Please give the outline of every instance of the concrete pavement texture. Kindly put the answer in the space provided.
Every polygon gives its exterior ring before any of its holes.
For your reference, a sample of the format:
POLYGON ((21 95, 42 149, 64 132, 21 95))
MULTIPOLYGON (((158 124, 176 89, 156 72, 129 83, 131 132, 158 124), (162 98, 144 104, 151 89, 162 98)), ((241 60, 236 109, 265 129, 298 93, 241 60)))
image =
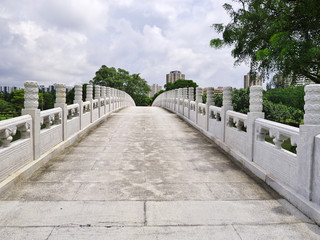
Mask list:
POLYGON ((320 239, 320 228, 289 203, 258 180, 248 175, 213 143, 174 114, 160 108, 152 107, 131 107, 114 114, 81 140, 33 174, 30 178, 0 196, 0 239, 60 239, 159 239, 168 240, 189 239, 193 240, 224 239, 320 239))

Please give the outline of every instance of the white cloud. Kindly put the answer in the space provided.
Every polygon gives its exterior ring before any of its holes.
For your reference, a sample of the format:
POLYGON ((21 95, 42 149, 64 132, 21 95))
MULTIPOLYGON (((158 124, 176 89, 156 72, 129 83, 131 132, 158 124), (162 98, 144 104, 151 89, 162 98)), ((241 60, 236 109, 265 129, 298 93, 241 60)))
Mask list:
POLYGON ((209 47, 209 40, 217 36, 209 26, 213 23, 222 22, 226 23, 229 19, 222 7, 225 0, 166 0, 160 1, 152 0, 148 1, 122 0, 117 1, 105 0, 51 0, 47 1, 37 0, 23 0, 18 2, 7 0, 3 0, 0 9, 0 71, 0 84, 18 85, 22 86, 24 81, 32 79, 47 85, 57 82, 64 82, 69 85, 78 82, 88 82, 102 64, 126 69, 131 73, 139 73, 150 83, 164 84, 166 72, 177 69, 186 74, 186 78, 195 80, 200 86, 223 86, 230 85, 241 88, 243 76, 248 69, 245 65, 234 69, 233 64, 234 60, 231 56, 230 49, 214 50, 209 47))

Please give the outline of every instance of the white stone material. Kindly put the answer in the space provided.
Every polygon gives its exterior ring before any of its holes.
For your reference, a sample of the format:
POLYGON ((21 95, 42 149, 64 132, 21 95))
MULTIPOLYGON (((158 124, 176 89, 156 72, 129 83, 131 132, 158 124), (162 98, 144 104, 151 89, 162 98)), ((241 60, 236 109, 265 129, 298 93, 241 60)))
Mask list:
POLYGON ((55 85, 56 87, 56 103, 58 104, 62 104, 66 103, 66 86, 67 85, 63 84, 60 83, 55 85))
POLYGON ((320 84, 312 84, 305 87, 305 95, 304 100, 305 98, 305 104, 304 108, 305 112, 304 119, 304 124, 307 125, 320 125, 320 84))
POLYGON ((78 102, 78 101, 82 101, 82 94, 83 96, 82 91, 82 85, 75 85, 75 98, 74 100, 78 102))
POLYGON ((182 97, 183 99, 187 99, 188 97, 187 96, 188 92, 188 88, 183 88, 182 91, 182 97))
POLYGON ((24 101, 24 108, 27 109, 37 109, 38 107, 38 94, 39 90, 38 87, 38 83, 34 81, 28 81, 24 83, 25 92, 24 101))
POLYGON ((249 108, 250 112, 262 112, 263 108, 263 104, 262 106, 263 100, 262 98, 263 94, 263 90, 262 86, 251 86, 250 89, 250 104, 249 108))
POLYGON ((207 90, 207 104, 208 106, 213 105, 214 105, 214 88, 212 87, 208 87, 207 90))
POLYGON ((111 96, 111 88, 110 87, 106 87, 106 96, 109 97, 111 96))
POLYGON ((95 99, 99 99, 100 97, 100 86, 99 85, 95 85, 95 93, 94 97, 95 99))
POLYGON ((106 87, 105 86, 101 86, 101 97, 104 98, 106 97, 106 87))
POLYGON ((91 85, 87 85, 86 90, 86 101, 91 101, 93 98, 93 86, 91 85))
POLYGON ((190 101, 194 101, 194 88, 193 87, 189 87, 188 89, 189 93, 188 92, 188 97, 190 101))
POLYGON ((202 88, 198 87, 196 89, 196 102, 198 103, 202 103, 202 88))
POLYGON ((226 87, 224 87, 223 90, 223 106, 232 106, 232 87, 228 86, 226 87))

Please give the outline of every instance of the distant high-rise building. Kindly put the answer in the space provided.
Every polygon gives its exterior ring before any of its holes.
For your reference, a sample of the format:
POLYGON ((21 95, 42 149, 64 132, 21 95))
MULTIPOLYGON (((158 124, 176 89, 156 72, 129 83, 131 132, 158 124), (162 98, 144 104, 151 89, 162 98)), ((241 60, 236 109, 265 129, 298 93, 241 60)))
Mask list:
POLYGON ((250 77, 250 73, 246 74, 248 75, 244 75, 244 88, 249 88, 251 86, 257 85, 262 86, 262 80, 261 76, 257 74, 255 80, 251 80, 250 77))
POLYGON ((48 92, 54 91, 55 89, 55 85, 49 85, 48 90, 48 92))
POLYGON ((152 97, 161 90, 162 90, 162 86, 161 86, 157 84, 154 84, 150 86, 151 90, 151 92, 149 92, 148 96, 151 97, 152 97))
POLYGON ((173 83, 179 79, 181 79, 185 80, 185 74, 182 74, 180 71, 176 70, 175 71, 171 71, 170 73, 166 75, 166 83, 171 82, 173 83))
POLYGON ((15 90, 19 90, 22 88, 15 86, 0 86, 0 92, 7 93, 11 93, 15 90))

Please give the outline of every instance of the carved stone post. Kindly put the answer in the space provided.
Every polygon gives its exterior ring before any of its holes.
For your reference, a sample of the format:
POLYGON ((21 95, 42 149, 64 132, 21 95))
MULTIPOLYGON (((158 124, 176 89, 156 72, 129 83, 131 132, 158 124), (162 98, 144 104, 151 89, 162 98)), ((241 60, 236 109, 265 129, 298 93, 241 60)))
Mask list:
POLYGON ((90 112, 90 123, 94 122, 93 121, 93 86, 91 85, 87 85, 86 90, 86 101, 90 101, 90 106, 89 104, 90 112))
POLYGON ((108 113, 111 111, 111 88, 109 87, 107 87, 106 90, 107 101, 108 107, 107 109, 108 113))
POLYGON ((185 110, 185 100, 189 99, 188 98, 188 88, 183 88, 182 91, 182 115, 188 115, 187 111, 186 113, 185 110))
POLYGON ((67 138, 67 117, 68 113, 66 101, 66 85, 61 83, 55 85, 56 87, 56 102, 54 105, 55 109, 56 107, 60 107, 62 110, 62 126, 63 132, 62 137, 63 135, 63 140, 66 140, 67 138))
POLYGON ((226 112, 229 110, 233 110, 232 101, 232 87, 228 86, 223 88, 223 105, 221 109, 221 120, 223 123, 223 135, 222 133, 223 139, 223 143, 225 140, 225 131, 227 123, 226 120, 226 112))
POLYGON ((247 113, 247 145, 246 143, 247 148, 246 152, 247 154, 247 158, 249 161, 253 161, 253 153, 255 138, 255 120, 258 118, 264 118, 264 113, 262 112, 263 108, 263 90, 262 86, 256 86, 251 86, 250 89, 250 100, 249 111, 251 111, 247 113))
POLYGON ((194 88, 193 87, 189 87, 188 90, 189 92, 188 97, 189 101, 194 101, 194 88))
POLYGON ((31 115, 32 119, 31 135, 31 139, 33 139, 33 158, 37 160, 40 156, 40 109, 38 109, 39 102, 38 101, 38 91, 39 93, 38 83, 34 81, 28 81, 24 83, 25 92, 24 99, 24 109, 22 109, 22 115, 27 115, 27 114, 31 115))
POLYGON ((177 112, 180 113, 181 113, 181 107, 182 93, 182 88, 179 88, 178 91, 178 107, 177 112))
POLYGON ((97 105, 98 109, 98 117, 100 118, 102 116, 101 112, 100 108, 101 110, 101 100, 100 91, 100 87, 99 85, 95 85, 95 94, 94 96, 95 100, 98 100, 98 107, 97 105))
POLYGON ((194 101, 194 89, 193 87, 189 87, 188 90, 188 119, 190 119, 191 103, 189 102, 194 101))
POLYGON ((179 110, 179 101, 178 97, 179 97, 178 93, 178 89, 174 89, 174 110, 177 114, 179 110))
POLYGON ((104 116, 107 112, 107 108, 106 104, 107 106, 106 93, 106 88, 105 86, 101 86, 101 97, 103 100, 104 101, 103 114, 104 116))
POLYGON ((114 111, 114 88, 110 88, 110 98, 111 100, 110 101, 111 111, 114 111))
POLYGON ((206 108, 207 116, 207 129, 206 129, 208 132, 209 128, 209 123, 210 113, 209 109, 210 111, 210 106, 214 105, 214 88, 212 87, 208 87, 207 90, 207 99, 206 106, 207 110, 206 108))
POLYGON ((198 108, 199 103, 202 103, 202 88, 198 87, 196 89, 196 105, 195 103, 196 107, 196 124, 198 124, 198 118, 199 106, 198 108))
POLYGON ((82 91, 82 85, 75 85, 75 98, 73 102, 75 104, 79 104, 79 113, 80 129, 83 129, 82 123, 83 113, 83 108, 82 91))
POLYGON ((320 84, 312 84, 305 87, 305 104, 304 108, 305 112, 304 119, 304 125, 300 125, 300 137, 299 141, 297 145, 298 167, 298 171, 296 175, 296 181, 298 185, 297 191, 306 198, 320 203, 320 190, 315 187, 320 186, 320 182, 319 169, 315 169, 314 166, 319 166, 320 159, 315 159, 315 138, 320 132, 320 84))

